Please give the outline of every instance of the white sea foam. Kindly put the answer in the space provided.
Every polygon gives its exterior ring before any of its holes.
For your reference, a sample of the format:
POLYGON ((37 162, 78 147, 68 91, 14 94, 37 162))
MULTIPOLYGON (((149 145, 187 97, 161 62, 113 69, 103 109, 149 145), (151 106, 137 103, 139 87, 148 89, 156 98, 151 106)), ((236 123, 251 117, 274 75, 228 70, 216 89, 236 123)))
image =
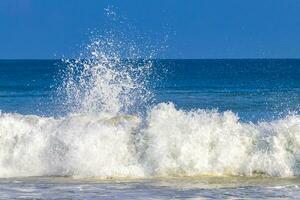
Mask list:
POLYGON ((138 118, 130 118, 130 120, 124 118, 116 119, 106 114, 100 115, 76 115, 58 119, 38 117, 39 116, 24 116, 17 114, 1 114, 0 121, 0 130, 1 134, 0 143, 1 147, 0 156, 0 177, 29 176, 42 176, 47 175, 70 176, 101 176, 105 177, 116 176, 120 177, 125 176, 139 176, 143 175, 143 171, 136 159, 136 155, 134 143, 134 130, 139 122, 138 118))
POLYGON ((272 176, 300 176, 300 116, 287 116, 286 118, 271 122, 264 122, 256 124, 240 122, 235 114, 229 111, 222 113, 211 111, 199 110, 186 112, 175 108, 173 104, 162 103, 150 110, 145 123, 142 127, 139 117, 109 115, 108 113, 72 115, 58 119, 33 116, 25 116, 17 114, 0 114, 0 130, 1 134, 0 141, 1 148, 0 153, 0 177, 33 176, 68 176, 91 177, 138 177, 171 176, 222 175, 249 175, 264 174, 272 176))
POLYGON ((148 120, 148 126, 145 132, 147 149, 145 151, 147 165, 150 170, 151 174, 164 176, 169 175, 186 175, 191 176, 207 174, 230 175, 245 175, 264 174, 272 176, 290 176, 299 175, 300 165, 300 116, 288 116, 283 119, 271 122, 262 122, 257 124, 240 122, 237 116, 233 113, 229 111, 222 113, 211 111, 199 110, 187 112, 175 109, 174 104, 166 104, 162 103, 155 107, 150 113, 148 120))

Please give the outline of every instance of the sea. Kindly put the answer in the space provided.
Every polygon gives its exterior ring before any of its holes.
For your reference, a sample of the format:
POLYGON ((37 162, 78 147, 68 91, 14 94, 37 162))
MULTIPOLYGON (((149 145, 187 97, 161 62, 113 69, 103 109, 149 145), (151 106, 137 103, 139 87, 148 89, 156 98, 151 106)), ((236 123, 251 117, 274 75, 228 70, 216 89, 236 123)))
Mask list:
POLYGON ((93 52, 92 57, 87 59, 53 60, 0 60, 0 199, 263 199, 300 199, 300 60, 296 59, 123 59, 105 55, 105 53, 93 52))

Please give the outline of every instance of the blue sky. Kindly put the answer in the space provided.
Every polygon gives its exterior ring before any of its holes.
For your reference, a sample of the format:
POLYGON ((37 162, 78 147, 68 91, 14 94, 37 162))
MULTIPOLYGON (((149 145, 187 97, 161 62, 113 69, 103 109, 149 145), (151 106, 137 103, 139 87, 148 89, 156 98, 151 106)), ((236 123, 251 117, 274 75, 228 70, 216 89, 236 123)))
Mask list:
MULTIPOLYGON (((300 0, 294 0, 159 0, 114 0, 110 1, 104 0, 0 0, 0 59, 49 58, 72 57, 80 52, 80 46, 88 40, 90 30, 97 30, 101 31, 109 27, 109 21, 105 15, 104 8, 113 7, 118 15, 126 18, 126 23, 133 27, 135 31, 126 33, 133 38, 137 36, 135 32, 140 32, 147 36, 148 43, 152 42, 156 44, 168 37, 166 43, 168 47, 157 57, 168 58, 300 58, 300 0)), ((141 47, 144 40, 140 40, 141 47)))

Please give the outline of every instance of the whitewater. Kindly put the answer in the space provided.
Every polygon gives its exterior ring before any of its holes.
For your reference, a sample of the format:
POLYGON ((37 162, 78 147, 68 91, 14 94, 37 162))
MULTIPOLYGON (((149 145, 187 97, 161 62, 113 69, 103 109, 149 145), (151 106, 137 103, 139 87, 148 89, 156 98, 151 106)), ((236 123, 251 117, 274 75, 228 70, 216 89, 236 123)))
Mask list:
POLYGON ((76 114, 60 118, 32 116, 26 116, 18 114, 2 113, 0 117, 1 147, 0 158, 1 162, 0 171, 0 177, 53 176, 92 177, 105 178, 118 178, 122 177, 131 178, 214 175, 239 175, 252 176, 257 175, 280 176, 298 176, 300 172, 299 158, 300 140, 300 117, 296 115, 287 116, 283 119, 270 122, 261 122, 256 124, 240 122, 237 116, 230 111, 222 113, 204 110, 185 111, 176 109, 172 103, 161 103, 150 109, 145 120, 129 115, 112 115, 108 113, 88 114, 76 114))
POLYGON ((48 176, 62 177, 110 179, 127 178, 125 179, 212 176, 249 176, 292 177, 300 175, 300 117, 296 112, 274 120, 253 122, 240 120, 238 115, 230 110, 221 112, 215 109, 181 109, 171 102, 152 103, 154 96, 149 87, 153 74, 152 59, 140 60, 139 56, 125 61, 121 59, 121 53, 114 48, 120 49, 124 43, 116 43, 112 40, 103 40, 99 39, 89 44, 84 55, 75 60, 63 60, 69 67, 62 73, 63 83, 58 87, 57 91, 62 97, 59 102, 63 109, 68 110, 67 114, 54 117, 1 112, 0 117, 0 178, 48 176))

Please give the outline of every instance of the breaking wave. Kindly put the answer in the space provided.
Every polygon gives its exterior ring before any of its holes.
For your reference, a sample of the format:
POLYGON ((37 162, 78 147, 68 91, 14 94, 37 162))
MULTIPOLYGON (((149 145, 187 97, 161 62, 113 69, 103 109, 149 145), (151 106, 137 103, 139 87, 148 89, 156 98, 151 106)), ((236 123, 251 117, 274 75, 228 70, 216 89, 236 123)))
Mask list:
POLYGON ((136 116, 130 115, 118 115, 105 113, 89 114, 76 114, 56 119, 36 116, 26 116, 18 114, 10 114, 4 113, 0 115, 0 130, 1 134, 0 141, 1 148, 0 153, 0 177, 50 176, 98 177, 102 178, 115 177, 144 177, 167 176, 229 175, 243 175, 296 176, 300 175, 300 116, 292 115, 276 121, 253 124, 240 122, 237 116, 230 111, 222 113, 204 110, 186 111, 176 109, 172 103, 161 103, 149 110, 148 115, 144 120, 136 116))
POLYGON ((0 113, 0 177, 53 176, 96 177, 104 178, 113 177, 154 177, 216 175, 239 175, 300 176, 300 115, 290 115, 276 121, 252 123, 241 122, 236 114, 230 111, 221 113, 214 110, 194 110, 186 111, 178 109, 170 102, 155 105, 151 104, 152 95, 148 86, 152 70, 151 60, 140 60, 134 48, 118 43, 113 40, 95 40, 87 47, 87 51, 82 58, 66 61, 69 67, 64 73, 64 82, 58 91, 65 97, 62 103, 65 109, 69 109, 69 113, 65 116, 59 117, 46 117, 8 113, 0 113), (125 61, 120 59, 123 55, 117 50, 126 48, 130 50, 129 60, 125 61))

